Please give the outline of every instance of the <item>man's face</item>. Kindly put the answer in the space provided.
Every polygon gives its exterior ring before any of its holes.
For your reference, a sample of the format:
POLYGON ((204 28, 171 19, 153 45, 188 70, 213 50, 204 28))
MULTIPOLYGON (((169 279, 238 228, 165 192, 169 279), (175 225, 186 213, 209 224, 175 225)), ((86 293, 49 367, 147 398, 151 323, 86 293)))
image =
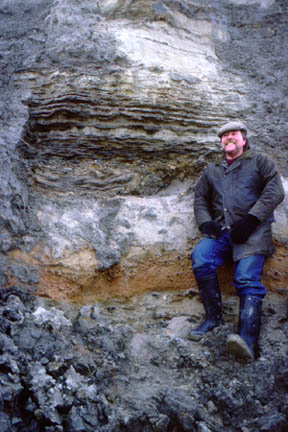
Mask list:
POLYGON ((242 155, 244 146, 245 146, 246 142, 246 140, 244 139, 240 130, 234 130, 236 131, 231 130, 233 131, 228 131, 224 133, 221 137, 221 144, 223 150, 224 150, 227 159, 234 159, 242 155))

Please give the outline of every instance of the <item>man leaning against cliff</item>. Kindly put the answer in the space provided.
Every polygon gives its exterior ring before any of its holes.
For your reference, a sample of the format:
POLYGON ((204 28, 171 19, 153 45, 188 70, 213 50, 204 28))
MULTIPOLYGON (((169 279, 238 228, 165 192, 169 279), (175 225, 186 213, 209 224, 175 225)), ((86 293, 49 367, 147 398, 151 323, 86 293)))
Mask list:
POLYGON ((218 132, 224 156, 218 161, 207 165, 195 186, 194 210, 197 223, 204 237, 196 246, 191 255, 193 269, 206 315, 205 320, 196 328, 189 331, 188 337, 193 340, 199 340, 205 334, 223 323, 221 296, 216 270, 229 255, 233 257, 234 265, 233 284, 240 299, 238 327, 238 334, 230 335, 227 340, 227 348, 239 358, 253 361, 261 325, 262 303, 267 291, 260 281, 265 257, 273 252, 271 225, 274 219, 273 212, 285 196, 283 187, 273 161, 261 154, 253 154, 248 142, 246 125, 240 121, 232 121, 223 125, 218 132))

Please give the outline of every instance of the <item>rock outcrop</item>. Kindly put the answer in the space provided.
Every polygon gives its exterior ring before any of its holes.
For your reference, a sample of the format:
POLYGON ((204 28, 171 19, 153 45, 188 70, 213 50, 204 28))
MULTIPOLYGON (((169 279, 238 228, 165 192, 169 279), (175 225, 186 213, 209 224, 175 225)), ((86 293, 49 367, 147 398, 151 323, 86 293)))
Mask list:
POLYGON ((225 326, 212 332, 199 345, 186 340, 186 332, 202 315, 190 267, 190 251, 199 237, 193 214, 193 186, 203 167, 219 153, 218 126, 229 119, 241 118, 248 124, 251 145, 259 152, 265 152, 277 163, 286 191, 288 187, 286 134, 288 47, 287 0, 8 0, 2 0, 0 7, 0 195, 0 328, 0 417, 1 431, 134 432, 257 432, 287 431, 288 425, 287 378, 287 197, 277 210, 273 227, 276 253, 266 261, 263 280, 269 291, 265 305, 259 353, 255 363, 247 365, 237 363, 225 351, 225 339, 237 322, 237 303, 231 283, 231 265, 224 266, 219 275, 224 295, 225 326))
MULTIPOLYGON (((5 53, 1 58, 2 104, 2 194, 1 210, 3 225, 1 233, 1 249, 10 258, 3 257, 3 280, 9 267, 9 284, 19 282, 19 272, 28 265, 37 281, 37 293, 56 298, 84 299, 95 293, 95 300, 108 294, 125 296, 150 289, 175 288, 188 289, 193 283, 189 269, 189 253, 199 233, 192 217, 193 185, 203 166, 220 151, 215 131, 226 119, 242 117, 250 128, 251 142, 257 150, 264 151, 274 158, 285 177, 285 110, 287 47, 286 5, 284 1, 151 1, 27 1, 18 0, 12 4, 6 0, 0 8, 2 44, 5 53)), ((287 237, 286 201, 278 211, 275 236, 281 250, 264 274, 271 289, 275 280, 268 275, 275 270, 281 286, 288 276, 281 266, 287 237)))

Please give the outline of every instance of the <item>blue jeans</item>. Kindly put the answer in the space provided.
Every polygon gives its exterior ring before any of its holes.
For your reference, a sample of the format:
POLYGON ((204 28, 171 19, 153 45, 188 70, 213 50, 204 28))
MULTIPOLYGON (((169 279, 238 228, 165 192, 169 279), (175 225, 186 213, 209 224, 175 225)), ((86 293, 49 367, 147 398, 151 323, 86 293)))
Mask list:
MULTIPOLYGON (((232 257, 233 244, 230 238, 228 230, 224 230, 222 234, 218 239, 204 238, 196 245, 191 255, 192 265, 193 271, 196 279, 208 279, 216 277, 216 269, 222 265, 225 259, 232 257)), ((233 286, 236 288, 237 295, 256 295, 263 298, 266 293, 266 288, 261 284, 260 279, 264 263, 264 255, 254 255, 241 259, 234 264, 233 286)))

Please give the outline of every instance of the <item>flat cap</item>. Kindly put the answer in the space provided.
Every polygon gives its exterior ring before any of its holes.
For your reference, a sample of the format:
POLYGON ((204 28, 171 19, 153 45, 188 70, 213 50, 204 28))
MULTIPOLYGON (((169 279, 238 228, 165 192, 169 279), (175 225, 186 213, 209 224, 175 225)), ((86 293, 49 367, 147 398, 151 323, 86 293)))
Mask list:
POLYGON ((218 137, 220 137, 226 132, 234 130, 238 130, 248 132, 246 125, 243 122, 239 121, 232 121, 225 124, 221 127, 220 128, 217 133, 218 135, 218 137))

